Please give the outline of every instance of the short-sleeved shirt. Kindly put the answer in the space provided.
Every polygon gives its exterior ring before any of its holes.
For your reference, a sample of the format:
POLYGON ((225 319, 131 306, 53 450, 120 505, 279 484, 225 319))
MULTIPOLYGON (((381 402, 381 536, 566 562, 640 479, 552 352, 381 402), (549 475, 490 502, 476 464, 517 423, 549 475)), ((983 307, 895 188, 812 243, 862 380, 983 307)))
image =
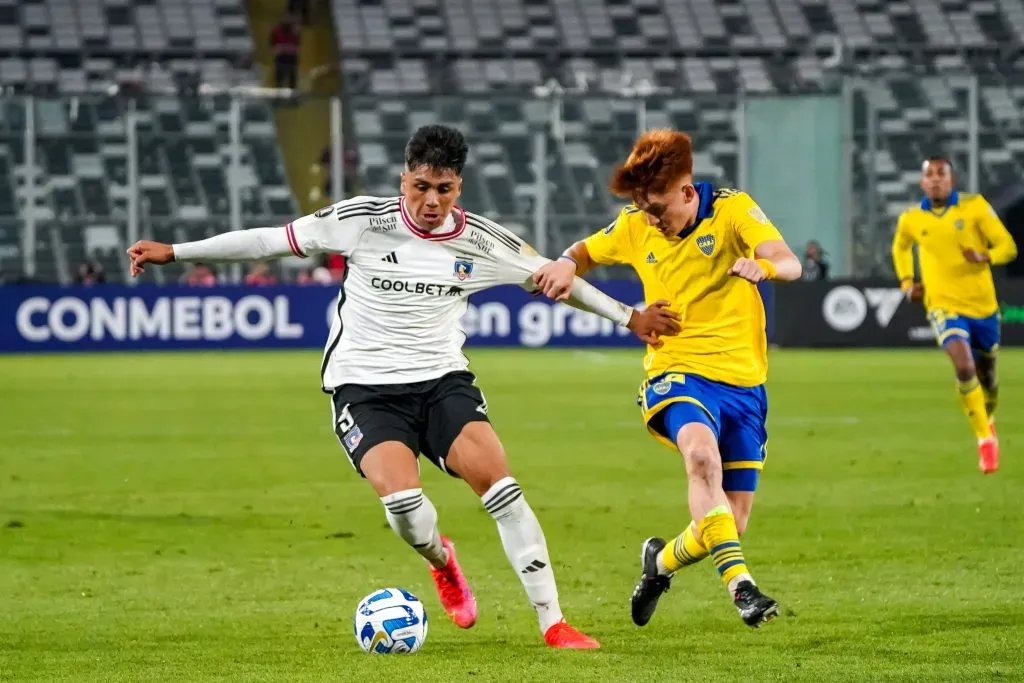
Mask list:
POLYGON ((741 387, 757 386, 766 382, 767 366, 765 312, 758 288, 746 280, 728 275, 729 268, 741 257, 754 258, 754 250, 763 242, 783 239, 779 231, 747 193, 729 189, 716 189, 706 183, 695 183, 700 199, 696 222, 675 237, 667 237, 648 224, 644 213, 634 206, 625 207, 613 223, 585 240, 591 259, 600 264, 630 264, 641 277, 647 304, 666 299, 681 318, 681 330, 677 336, 665 337, 660 349, 649 348, 643 364, 649 379, 670 371, 696 374, 714 381, 741 387))

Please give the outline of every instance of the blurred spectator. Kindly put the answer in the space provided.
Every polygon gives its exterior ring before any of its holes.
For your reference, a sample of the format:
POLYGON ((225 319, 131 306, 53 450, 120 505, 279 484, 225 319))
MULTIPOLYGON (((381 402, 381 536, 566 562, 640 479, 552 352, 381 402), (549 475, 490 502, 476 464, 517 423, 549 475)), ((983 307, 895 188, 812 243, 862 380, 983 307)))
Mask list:
POLYGON ((89 260, 78 265, 74 279, 75 284, 87 286, 98 284, 103 284, 105 281, 105 274, 102 266, 89 260))
POLYGON ((276 87, 296 89, 298 78, 298 63, 301 40, 300 29, 294 15, 286 14, 282 21, 271 32, 270 43, 274 58, 276 87))
POLYGON ((334 202, 359 194, 357 181, 358 171, 358 151, 352 148, 344 149, 343 189, 342 187, 343 197, 333 197, 332 170, 332 150, 331 145, 326 145, 323 150, 317 163, 313 164, 310 171, 314 182, 320 181, 319 187, 315 186, 310 190, 310 199, 321 203, 328 197, 327 201, 334 202))
POLYGON ((330 271, 322 265, 311 270, 304 270, 299 273, 296 282, 301 285, 327 285, 332 284, 333 280, 330 271))
POLYGON ((830 267, 827 255, 817 241, 811 240, 806 244, 804 258, 802 279, 807 280, 827 280, 830 267))
POLYGON ((345 273, 346 265, 344 257, 339 254, 333 253, 328 255, 326 261, 326 266, 331 276, 334 281, 341 281, 345 273))
POLYGON ((216 277, 212 271, 206 266, 201 264, 194 264, 181 276, 180 283, 187 286, 208 287, 216 286, 217 282, 216 277))
POLYGON ((278 279, 271 274, 269 267, 264 263, 255 263, 252 267, 245 279, 245 284, 253 286, 277 285, 278 279))

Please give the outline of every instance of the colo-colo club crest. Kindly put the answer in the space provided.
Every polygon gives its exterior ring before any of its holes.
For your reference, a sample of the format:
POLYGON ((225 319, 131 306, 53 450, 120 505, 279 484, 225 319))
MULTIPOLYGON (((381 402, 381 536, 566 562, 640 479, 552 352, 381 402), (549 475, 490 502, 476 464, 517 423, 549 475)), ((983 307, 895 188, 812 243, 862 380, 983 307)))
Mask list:
POLYGON ((474 266, 473 260, 469 258, 464 258, 455 260, 454 267, 454 275, 461 281, 471 278, 474 266))

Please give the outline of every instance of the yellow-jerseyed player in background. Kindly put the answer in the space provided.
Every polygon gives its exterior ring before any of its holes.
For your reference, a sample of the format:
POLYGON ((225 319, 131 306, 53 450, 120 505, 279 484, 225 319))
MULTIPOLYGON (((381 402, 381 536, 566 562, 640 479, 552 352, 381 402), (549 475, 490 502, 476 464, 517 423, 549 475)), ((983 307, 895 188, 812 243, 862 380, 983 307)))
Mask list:
POLYGON ((615 194, 633 200, 607 228, 570 247, 560 259, 544 267, 533 277, 544 293, 555 298, 566 296, 573 277, 598 264, 629 264, 640 274, 648 306, 665 299, 680 317, 681 332, 648 348, 643 362, 647 377, 638 396, 647 428, 656 439, 682 453, 687 473, 691 522, 673 542, 651 537, 642 544, 642 576, 632 596, 633 622, 645 626, 675 572, 710 555, 744 622, 755 627, 777 615, 778 603, 759 591, 745 562, 739 539, 747 524, 766 451, 767 373, 765 312, 756 284, 767 279, 794 280, 800 276, 800 263, 767 217, 747 194, 693 181, 691 139, 679 131, 653 130, 639 138, 626 162, 617 169, 610 187, 615 194))
POLYGON ((892 250, 895 269, 904 291, 915 301, 922 298, 939 345, 945 350, 954 364, 960 402, 978 441, 980 470, 987 474, 998 470, 999 452, 993 417, 998 398, 998 388, 995 364, 1000 332, 999 313, 991 266, 1008 263, 1016 257, 1017 249, 1011 236, 987 201, 979 194, 962 194, 954 190, 954 171, 948 159, 934 156, 923 163, 921 183, 924 197, 919 204, 904 211, 899 218, 892 250), (913 248, 918 245, 921 281, 915 284, 913 248))

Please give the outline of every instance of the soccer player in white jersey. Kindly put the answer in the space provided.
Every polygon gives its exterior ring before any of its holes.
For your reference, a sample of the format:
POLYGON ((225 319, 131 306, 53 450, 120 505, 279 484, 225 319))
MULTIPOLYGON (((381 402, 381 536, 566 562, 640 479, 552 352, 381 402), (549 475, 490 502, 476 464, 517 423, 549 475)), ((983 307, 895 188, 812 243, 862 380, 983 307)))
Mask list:
MULTIPOLYGON (((533 289, 532 275, 548 261, 502 226, 456 207, 468 146, 460 131, 442 126, 425 126, 414 134, 406 146, 406 169, 401 178, 401 198, 358 197, 329 206, 283 227, 242 230, 200 241, 173 245, 142 241, 128 249, 133 277, 147 264, 164 264, 174 261, 237 261, 328 252, 341 253, 349 259, 321 369, 323 389, 332 395, 333 427, 354 468, 370 482, 383 504, 390 527, 428 561, 442 605, 457 626, 469 629, 477 619, 477 603, 459 566, 452 543, 439 533, 436 510, 422 490, 416 454, 421 453, 439 468, 468 482, 495 521, 507 556, 536 610, 545 642, 554 648, 599 648, 599 642, 568 625, 563 618, 545 539, 540 525, 508 467, 502 445, 487 419, 487 405, 461 350, 466 337, 460 324, 470 293, 508 282, 533 289)), ((678 332, 677 316, 660 302, 641 312, 630 309, 577 278, 569 303, 627 326, 644 341, 658 345, 658 336, 678 332)))

